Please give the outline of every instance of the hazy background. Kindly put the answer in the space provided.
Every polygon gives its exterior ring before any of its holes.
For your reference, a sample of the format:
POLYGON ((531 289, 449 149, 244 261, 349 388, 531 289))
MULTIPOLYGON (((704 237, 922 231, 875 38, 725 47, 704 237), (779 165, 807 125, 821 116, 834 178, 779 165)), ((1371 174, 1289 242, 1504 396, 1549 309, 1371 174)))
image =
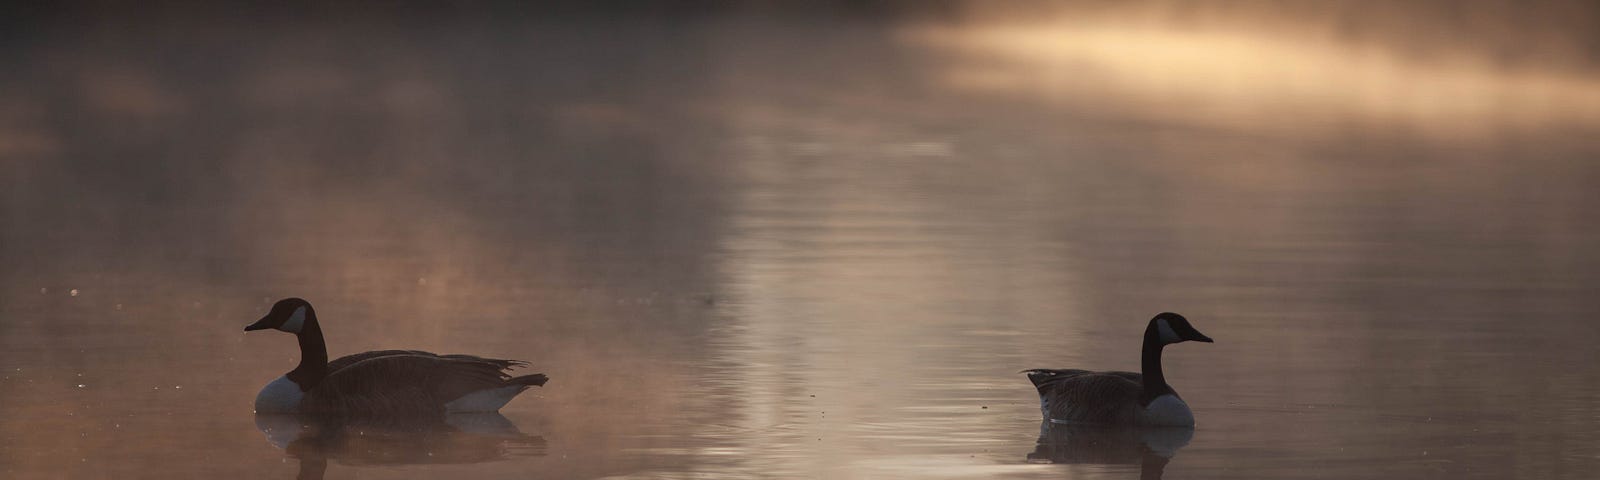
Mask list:
POLYGON ((1168 348, 1167 376, 1194 408, 1201 426, 1165 470, 1173 478, 1589 478, 1600 464, 1600 299, 1600 187, 1600 7, 1588 1, 1262 2, 726 2, 409 5, 5 5, 0 16, 0 473, 13 478, 294 478, 307 454, 266 442, 249 409, 256 389, 297 362, 289 336, 239 331, 281 297, 301 296, 316 304, 332 355, 402 347, 526 359, 553 379, 502 411, 540 447, 488 443, 481 462, 443 464, 411 451, 383 462, 331 456, 327 478, 974 478, 1135 478, 1141 466, 1030 462, 1039 431, 1036 397, 1019 368, 1135 369, 1142 325, 1158 311, 1180 311, 1219 343, 1168 348))

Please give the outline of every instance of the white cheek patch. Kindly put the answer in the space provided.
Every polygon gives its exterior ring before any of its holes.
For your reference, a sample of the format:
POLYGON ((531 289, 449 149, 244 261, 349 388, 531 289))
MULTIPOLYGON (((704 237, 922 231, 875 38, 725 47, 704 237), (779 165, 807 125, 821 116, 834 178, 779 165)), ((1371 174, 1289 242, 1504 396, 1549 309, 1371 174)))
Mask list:
POLYGON ((288 320, 277 329, 282 331, 292 333, 300 333, 304 324, 306 307, 302 306, 297 308, 288 320))
POLYGON ((1182 340, 1170 326, 1168 320, 1162 319, 1157 321, 1159 339, 1163 343, 1176 343, 1182 340))

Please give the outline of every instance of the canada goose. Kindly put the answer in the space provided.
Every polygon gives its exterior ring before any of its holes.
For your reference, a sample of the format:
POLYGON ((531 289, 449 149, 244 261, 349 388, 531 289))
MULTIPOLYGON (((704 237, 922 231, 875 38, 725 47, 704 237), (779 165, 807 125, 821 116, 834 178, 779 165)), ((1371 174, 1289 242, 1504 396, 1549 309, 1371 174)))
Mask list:
POLYGON ((1141 373, 1123 372, 1096 372, 1072 369, 1035 369, 1023 371, 1036 387, 1040 396, 1041 410, 1046 420, 1055 423, 1080 424, 1170 426, 1193 427, 1194 419, 1189 407, 1166 382, 1160 365, 1163 346, 1190 340, 1211 343, 1212 339, 1200 333, 1183 316, 1165 311, 1151 319, 1144 334, 1142 350, 1141 373))
POLYGON ((325 343, 314 309, 309 302, 299 298, 287 298, 277 302, 265 317, 245 327, 245 331, 275 329, 296 335, 301 351, 301 361, 295 369, 267 384, 254 400, 256 413, 304 413, 366 416, 437 414, 464 412, 495 412, 518 394, 532 386, 542 386, 548 379, 543 373, 512 377, 506 371, 511 368, 525 366, 524 361, 483 358, 469 355, 443 355, 411 350, 387 350, 359 353, 328 361, 325 343))

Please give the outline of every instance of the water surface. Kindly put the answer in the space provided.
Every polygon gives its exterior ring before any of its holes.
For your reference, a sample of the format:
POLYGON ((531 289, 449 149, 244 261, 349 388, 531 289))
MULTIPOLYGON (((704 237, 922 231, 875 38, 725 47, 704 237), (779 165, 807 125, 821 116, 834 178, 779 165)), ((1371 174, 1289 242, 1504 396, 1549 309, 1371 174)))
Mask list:
POLYGON ((1594 292, 1599 285, 1600 84, 1584 7, 1552 2, 1529 14, 1482 3, 1376 11, 1312 5, 1262 12, 1224 2, 1194 10, 1158 3, 1123 9, 1077 2, 1031 15, 959 6, 911 7, 890 3, 878 8, 811 11, 708 7, 623 12, 584 8, 406 13, 352 7, 314 12, 44 10, 4 38, 0 90, 0 406, 0 477, 23 478, 1087 478, 1589 478, 1600 464, 1600 329, 1594 292), (298 361, 288 335, 240 330, 287 295, 315 302, 333 355, 390 347, 527 359, 552 379, 494 416, 426 426, 320 426, 251 414, 254 392, 298 361), (1167 348, 1166 374, 1199 418, 1193 432, 1040 431, 1038 401, 1020 368, 1136 369, 1143 323, 1164 309, 1183 313, 1217 342, 1167 348))

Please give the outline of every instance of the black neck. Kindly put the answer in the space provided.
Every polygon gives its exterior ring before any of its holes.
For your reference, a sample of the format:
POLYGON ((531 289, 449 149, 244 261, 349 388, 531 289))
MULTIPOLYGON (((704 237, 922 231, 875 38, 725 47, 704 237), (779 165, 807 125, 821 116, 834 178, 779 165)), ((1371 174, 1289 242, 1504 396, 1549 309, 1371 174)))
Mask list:
POLYGON ((1164 345, 1160 340, 1159 333, 1153 324, 1145 333, 1141 359, 1141 371, 1143 382, 1143 392, 1140 403, 1147 406, 1151 401, 1162 395, 1174 393, 1172 388, 1166 383, 1161 364, 1161 356, 1164 345))
MULTIPOLYGON (((1163 476, 1165 466, 1169 463, 1170 458, 1160 456, 1153 453, 1145 452, 1142 457, 1140 480, 1161 480, 1163 476)), ((305 460, 302 460, 302 465, 304 465, 305 460)))
POLYGON ((298 366, 285 376, 297 384, 302 391, 309 391, 325 378, 328 359, 324 338, 314 312, 308 304, 306 308, 306 315, 300 331, 296 334, 301 352, 301 360, 298 366))

